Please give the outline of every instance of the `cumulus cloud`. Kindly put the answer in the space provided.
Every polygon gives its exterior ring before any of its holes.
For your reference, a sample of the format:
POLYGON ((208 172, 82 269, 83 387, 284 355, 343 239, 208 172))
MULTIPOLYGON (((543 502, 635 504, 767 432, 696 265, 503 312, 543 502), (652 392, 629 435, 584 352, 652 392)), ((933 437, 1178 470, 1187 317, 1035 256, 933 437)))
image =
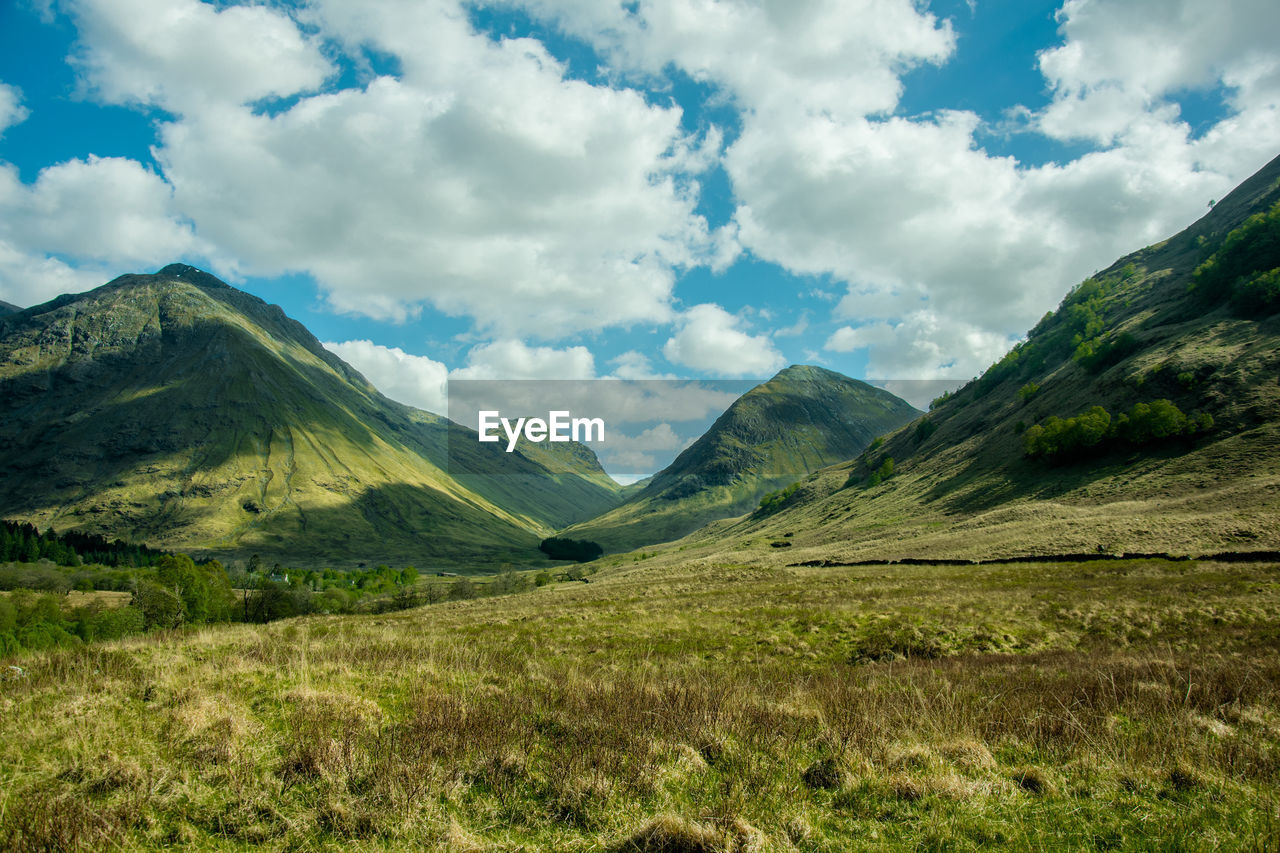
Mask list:
POLYGON ((215 7, 186 0, 169 12, 139 8, 129 17, 104 0, 77 0, 83 68, 94 89, 107 101, 156 103, 180 114, 162 125, 155 155, 180 207, 238 275, 267 275, 301 270, 313 275, 335 309, 391 320, 411 318, 425 305, 474 319, 480 330, 504 337, 549 337, 614 325, 668 323, 677 271, 702 264, 723 268, 738 252, 732 229, 712 231, 696 212, 698 189, 692 176, 718 158, 721 138, 713 132, 692 136, 681 128, 679 108, 651 104, 638 92, 566 79, 563 66, 538 42, 528 39, 493 40, 473 30, 459 3, 317 1, 302 12, 319 35, 306 37, 290 18, 266 6, 215 7), (331 70, 316 48, 322 36, 356 59, 369 49, 393 57, 401 66, 397 75, 376 77, 359 87, 310 94, 331 70), (253 108, 254 98, 296 95, 270 111, 253 108))
POLYGON ((1057 14, 1065 42, 1040 54, 1038 65, 1054 92, 1053 104, 1041 115, 1040 128, 1056 138, 1087 139, 1109 145, 1152 118, 1165 122, 1177 120, 1178 110, 1168 97, 1187 90, 1208 90, 1224 84, 1236 91, 1230 96, 1237 106, 1258 105, 1274 107, 1280 88, 1280 67, 1274 34, 1280 26, 1280 8, 1268 0, 1241 0, 1227 4, 1211 0, 1136 0, 1132 2, 1108 3, 1067 0, 1057 14))
POLYGON ((858 327, 842 326, 827 339, 824 349, 835 352, 869 351, 870 356, 866 371, 868 377, 913 381, 972 377, 1002 356, 1016 341, 1013 337, 985 330, 973 324, 949 322, 929 311, 915 311, 896 322, 881 321, 858 327))
POLYGON ((726 376, 760 376, 771 374, 784 366, 785 360, 767 335, 751 335, 741 329, 739 319, 712 302, 694 306, 683 314, 677 324, 677 330, 664 346, 663 353, 669 361, 703 372, 726 376))
POLYGON ((0 299, 24 308, 47 301, 58 294, 83 292, 103 283, 112 277, 107 271, 89 266, 72 266, 59 259, 30 253, 0 238, 0 299))
POLYGON ((592 42, 621 68, 656 75, 673 64, 697 79, 725 86, 741 105, 752 111, 801 110, 854 116, 893 110, 902 90, 900 72, 918 64, 942 62, 953 51, 955 38, 950 26, 909 0, 816 0, 794 3, 762 2, 723 3, 652 0, 633 6, 585 0, 526 0, 520 5, 556 21, 566 30, 592 42))
POLYGON ((672 450, 682 449, 690 444, 692 440, 679 436, 669 423, 663 422, 646 429, 634 436, 616 433, 607 439, 611 448, 616 447, 623 449, 639 451, 672 450))
POLYGON ((240 104, 270 97, 282 97, 319 87, 334 70, 321 52, 316 39, 304 36, 289 16, 263 5, 230 5, 220 9, 198 0, 69 0, 69 8, 78 25, 82 45, 76 57, 92 90, 107 102, 154 104, 176 112, 188 112, 216 103, 240 104))
POLYGON ((7 129, 25 120, 29 113, 27 109, 23 107, 20 89, 0 82, 0 136, 4 133, 7 129))
MULTIPOLYGON (((1092 144, 1096 150, 1068 161, 1033 167, 983 151, 984 123, 970 111, 899 115, 905 70, 949 61, 958 39, 953 26, 913 0, 809 0, 802 2, 507 0, 591 43, 606 64, 598 84, 578 80, 537 40, 476 33, 463 0, 317 0, 287 13, 278 5, 167 0, 65 0, 80 34, 76 57, 87 90, 103 101, 160 107, 155 175, 134 162, 90 159, 56 166, 29 188, 0 176, 0 264, 48 288, 91 267, 201 252, 231 275, 313 275, 333 308, 399 322, 427 307, 470 318, 489 344, 474 349, 460 376, 595 375, 590 352, 524 344, 614 326, 675 324, 663 353, 675 364, 726 375, 765 374, 783 364, 770 336, 746 332, 740 319, 709 303, 679 314, 673 290, 683 270, 727 268, 743 252, 796 274, 822 276, 845 291, 826 320, 847 324, 827 340, 828 352, 862 348, 885 370, 971 375, 1080 279, 1129 249, 1172 233, 1271 157, 1280 134, 1279 6, 1268 0, 1135 0, 1125 3, 1066 0, 1058 16, 1061 40, 1038 57, 1051 102, 1042 110, 1009 104, 1020 131, 1092 144), (662 91, 673 68, 708 86, 714 105, 735 109, 734 130, 704 124, 697 130, 662 91), (730 179, 733 221, 713 229, 699 211, 700 179, 719 165, 730 179), (1228 115, 1193 133, 1176 104, 1187 91, 1222 95, 1228 115), (120 192, 119 221, 80 208, 98 193, 120 192), (338 64, 364 68, 359 85, 334 90, 338 64), (365 57, 373 52, 395 73, 375 77, 365 57)), ((16 91, 0 84, 0 131, 21 116, 16 91)), ((615 364, 617 376, 650 375, 648 361, 628 356, 615 364)))
POLYGON ((163 179, 137 162, 126 158, 101 158, 91 155, 87 160, 73 160, 43 169, 32 186, 24 187, 3 200, 9 222, 5 229, 18 241, 46 252, 97 260, 114 265, 135 266, 181 257, 199 244, 189 224, 178 219, 173 208, 171 189, 163 179))
POLYGON ((357 369, 384 395, 399 402, 438 414, 447 412, 447 366, 426 357, 409 354, 399 348, 379 345, 369 340, 351 340, 343 342, 325 342, 323 346, 357 369))
POLYGON ((629 350, 610 360, 613 370, 610 377, 625 380, 665 380, 676 379, 675 375, 659 373, 653 368, 650 358, 645 354, 635 350, 629 350))
POLYGON ((541 346, 529 346, 520 340, 499 340, 474 347, 467 355, 467 366, 451 371, 450 378, 469 380, 573 380, 590 379, 595 376, 594 357, 586 347, 576 346, 561 349, 541 346))
POLYGON ((64 292, 84 290, 116 277, 122 270, 143 270, 157 267, 182 257, 207 254, 207 246, 197 238, 189 224, 177 217, 170 188, 163 179, 132 159, 90 157, 85 160, 73 160, 43 169, 31 185, 22 184, 14 167, 0 163, 0 244, 3 248, 0 270, 0 289, 16 298, 5 297, 22 304, 44 301, 64 292))
POLYGON ((896 333, 868 350, 888 362, 887 347, 904 348, 894 369, 981 369, 992 344, 1024 330, 1072 284, 1138 245, 1168 236, 1271 157, 1280 134, 1280 63, 1271 33, 1280 25, 1280 8, 1265 0, 1108 3, 1069 0, 1059 13, 1062 43, 1041 53, 1040 67, 1054 100, 1038 114, 1011 104, 1023 127, 1061 139, 1090 139, 1104 148, 1064 163, 1033 167, 989 154, 979 145, 984 126, 973 112, 946 111, 920 116, 892 116, 902 90, 902 71, 916 64, 946 62, 955 45, 955 32, 916 4, 888 1, 850 4, 690 3, 659 0, 626 6, 578 0, 528 0, 523 4, 589 40, 623 68, 655 75, 669 64, 718 88, 741 109, 741 132, 726 150, 724 164, 733 186, 738 243, 754 255, 800 274, 830 275, 848 288, 833 315, 836 320, 891 321, 896 333), (1229 115, 1197 138, 1180 118, 1174 96, 1186 90, 1224 88, 1229 115), (973 351, 950 358, 934 350, 934 340, 946 340, 944 350, 971 345, 973 351))

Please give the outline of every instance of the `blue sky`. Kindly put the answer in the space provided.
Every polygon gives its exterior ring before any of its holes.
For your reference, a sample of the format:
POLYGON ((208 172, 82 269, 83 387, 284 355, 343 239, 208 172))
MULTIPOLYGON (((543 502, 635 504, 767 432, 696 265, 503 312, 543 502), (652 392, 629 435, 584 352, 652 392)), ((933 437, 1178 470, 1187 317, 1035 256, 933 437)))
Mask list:
POLYGON ((1076 282, 1125 253, 1180 229, 1280 151, 1280 8, 1271 0, 939 0, 738 0, 557 0, 246 3, 187 0, 17 0, 0 5, 0 299, 26 305, 183 260, 283 307, 395 399, 441 411, 446 378, 765 377, 791 362, 817 363, 862 379, 968 379, 998 357, 1076 282))

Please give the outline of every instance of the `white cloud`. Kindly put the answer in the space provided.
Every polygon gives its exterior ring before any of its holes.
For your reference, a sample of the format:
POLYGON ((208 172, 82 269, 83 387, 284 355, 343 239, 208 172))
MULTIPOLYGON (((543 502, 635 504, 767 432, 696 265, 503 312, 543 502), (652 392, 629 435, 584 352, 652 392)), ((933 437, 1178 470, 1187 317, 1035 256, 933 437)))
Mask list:
POLYGON ((657 75, 671 63, 698 79, 727 86, 734 98, 750 111, 800 110, 852 116, 893 110, 901 92, 900 71, 919 64, 940 62, 953 52, 955 37, 949 25, 908 0, 808 0, 804 2, 712 2, 708 0, 649 0, 630 12, 623 4, 600 3, 596 0, 527 0, 520 4, 556 21, 568 31, 591 41, 621 68, 657 75))
POLYGON ((797 337, 802 335, 809 329, 809 321, 808 314, 806 313, 800 316, 792 325, 780 328, 774 332, 775 337, 797 337))
POLYGON ((1165 123, 1177 120, 1177 109, 1168 97, 1187 90, 1208 90, 1223 84, 1238 89, 1232 97, 1237 106, 1275 106, 1280 87, 1280 59, 1277 55, 1275 33, 1280 30, 1280 7, 1270 0, 1131 0, 1108 3, 1068 0, 1057 14, 1065 43, 1040 53, 1039 66, 1054 94, 1053 104, 1041 115, 1041 129, 1056 138, 1084 138, 1108 145, 1154 117, 1165 123))
MULTIPOLYGON (((1043 111, 1008 105, 1019 131, 1093 142, 1100 149, 1068 162, 1031 167, 984 152, 982 121, 966 111, 895 117, 907 68, 948 61, 958 36, 915 0, 647 0, 634 4, 576 0, 509 0, 591 42, 608 64, 600 86, 566 78, 566 68, 534 39, 495 39, 472 31, 463 0, 316 0, 289 14, 274 5, 162 0, 66 0, 80 31, 79 61, 88 90, 107 102, 155 104, 175 114, 159 126, 158 176, 130 161, 88 160, 59 165, 30 187, 0 185, 1 267, 51 287, 79 268, 200 254, 239 274, 310 273, 335 309, 401 321, 427 306, 471 318, 490 344, 474 350, 464 375, 595 375, 589 352, 523 344, 613 326, 676 324, 663 352, 675 363, 723 374, 762 374, 783 364, 774 342, 712 304, 676 313, 672 291, 680 271, 699 265, 722 271, 741 253, 845 286, 832 317, 850 325, 829 338, 828 349, 853 346, 883 327, 893 333, 866 345, 874 365, 930 374, 979 370, 993 349, 1030 326, 1070 285, 1120 254, 1173 232, 1274 155, 1280 132, 1280 7, 1269 0, 1067 0, 1059 16, 1062 44, 1040 53, 1040 68, 1053 100, 1043 111), (715 105, 736 108, 741 131, 727 149, 719 126, 690 133, 662 90, 673 67, 710 86, 715 105), (723 164, 737 204, 732 222, 713 230, 697 212, 700 175, 723 164), (336 71, 326 52, 359 67, 371 49, 390 58, 398 76, 365 79, 357 89, 316 92, 336 71), (1177 111, 1176 99, 1188 90, 1225 93, 1226 118, 1196 137, 1177 111), (272 96, 283 99, 269 112, 251 105, 272 96), (108 212, 99 201, 113 192, 123 203, 108 212)), ((16 91, 0 85, 0 129, 18 119, 16 91)), ((616 376, 649 375, 647 359, 617 360, 616 376)))
POLYGON ((104 283, 113 276, 106 271, 90 267, 72 266, 58 259, 30 253, 0 238, 0 299, 24 308, 42 303, 60 294, 82 292, 104 283))
MULTIPOLYGON (((379 77, 358 88, 308 96, 276 114, 260 114, 222 98, 163 126, 155 154, 184 214, 246 274, 312 273, 336 309, 403 321, 427 303, 448 314, 472 316, 482 331, 503 337, 556 337, 590 328, 668 323, 676 270, 695 265, 722 266, 738 252, 731 228, 713 233, 695 212, 697 189, 689 178, 720 146, 718 134, 692 140, 680 127, 680 109, 650 105, 640 93, 564 79, 563 68, 535 40, 511 39, 496 42, 472 31, 457 2, 361 4, 328 0, 309 9, 314 24, 354 54, 369 47, 394 55, 404 69, 399 77, 379 77)), ((196 90, 199 82, 177 80, 172 86, 196 90)))
POLYGON ((352 340, 344 342, 325 342, 323 346, 357 369, 385 396, 402 403, 439 414, 447 411, 447 366, 426 357, 409 354, 399 348, 382 346, 367 340, 352 340))
POLYGON ((42 169, 34 183, 0 197, 7 224, 0 227, 17 242, 43 252, 90 259, 113 265, 135 266, 169 262, 199 248, 191 227, 175 217, 171 188, 161 178, 133 160, 122 158, 100 158, 92 155, 86 160, 73 160, 42 169))
POLYGON ((593 354, 582 345, 561 349, 539 346, 531 347, 518 340, 500 340, 474 347, 467 355, 467 366, 450 372, 450 378, 473 380, 534 380, 538 379, 567 380, 591 379, 595 375, 593 354))
MULTIPOLYGON (((605 442, 595 448, 607 470, 646 475, 669 463, 675 455, 696 441, 697 435, 682 437, 667 423, 663 422, 646 429, 634 436, 629 436, 615 429, 608 433, 605 442)), ((640 477, 632 476, 627 481, 632 482, 640 477)))
POLYGON ((107 102, 155 104, 179 113, 202 109, 212 102, 239 104, 273 96, 282 97, 317 88, 334 70, 322 55, 316 39, 305 37, 289 17, 264 5, 232 5, 221 8, 196 0, 70 0, 68 5, 77 23, 82 44, 75 60, 82 67, 94 92, 107 102))
POLYGON ((739 328, 740 321, 716 304, 706 303, 694 306, 683 314, 677 324, 677 331, 665 344, 663 352, 668 360, 700 371, 729 377, 746 376, 761 376, 774 373, 786 363, 767 335, 750 335, 739 328))
POLYGON ((28 110, 22 106, 22 99, 20 90, 16 87, 2 83, 0 83, 0 136, 4 133, 7 129, 24 121, 29 114, 28 110))
POLYGON ((101 284, 124 271, 153 269, 184 257, 208 255, 208 248, 175 213, 170 188, 162 179, 131 159, 90 157, 86 160, 73 160, 43 169, 33 184, 23 185, 14 167, 0 163, 0 290, 10 295, 8 299, 22 305, 44 301, 61 293, 82 291, 101 284))
POLYGON ((929 311, 915 311, 896 323, 882 321, 859 327, 841 327, 829 337, 824 346, 828 351, 843 352, 867 350, 871 353, 865 375, 875 378, 903 380, 966 379, 976 375, 1002 356, 1016 341, 1012 338, 968 323, 948 321, 929 311))
POLYGON ((633 437, 617 432, 607 437, 607 443, 612 451, 615 448, 628 450, 641 451, 673 450, 682 449, 692 443, 691 439, 682 437, 676 433, 669 423, 663 422, 645 429, 633 437))
POLYGON ((904 68, 947 60, 956 42, 951 28, 912 3, 724 3, 653 0, 632 7, 581 0, 528 0, 523 4, 593 42, 621 68, 657 75, 668 63, 719 88, 742 110, 742 130, 724 156, 738 206, 734 218, 742 248, 798 274, 830 275, 848 286, 835 318, 891 321, 902 330, 871 352, 902 369, 937 371, 951 360, 913 335, 930 327, 946 352, 970 345, 970 353, 955 353, 953 368, 965 372, 986 361, 992 345, 1028 328, 1070 285, 1129 250, 1171 234, 1273 156, 1280 133, 1280 60, 1273 34, 1280 26, 1280 6, 1265 0, 1223 4, 1214 0, 1137 0, 1123 3, 1069 0, 1059 15, 1063 44, 1041 54, 1041 67, 1055 101, 1039 114, 1009 104, 1020 125, 1060 138, 1086 137, 1111 147, 1065 163, 1036 168, 987 154, 979 145, 980 119, 967 111, 885 118, 898 102, 904 68), (1187 89, 1208 90, 1225 86, 1230 116, 1194 140, 1172 98, 1187 89), (881 350, 906 345, 899 357, 881 350))
POLYGON ((653 369, 650 358, 646 355, 636 350, 629 350, 611 359, 609 363, 614 366, 610 378, 629 380, 673 380, 677 378, 672 374, 660 374, 653 369))

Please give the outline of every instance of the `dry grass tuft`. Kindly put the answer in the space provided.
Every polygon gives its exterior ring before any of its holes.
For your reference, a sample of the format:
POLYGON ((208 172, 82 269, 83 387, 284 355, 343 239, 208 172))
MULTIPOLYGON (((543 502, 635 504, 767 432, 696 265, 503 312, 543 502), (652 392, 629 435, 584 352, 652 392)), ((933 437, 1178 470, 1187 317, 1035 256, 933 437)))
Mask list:
POLYGON ((1047 795, 1053 793, 1053 787, 1050 777, 1043 769, 1033 766, 1027 766, 1016 769, 1010 778, 1023 790, 1034 795, 1047 795))
POLYGON ((693 822, 675 815, 661 815, 650 820, 639 830, 615 849, 620 853, 728 853, 725 834, 708 824, 693 822))
POLYGON ((1175 791, 1184 792, 1194 791, 1205 787, 1210 783, 1204 774, 1196 768, 1185 762, 1180 762, 1167 773, 1166 780, 1175 791))
POLYGON ((927 746, 920 744, 892 744, 885 751, 884 762, 887 767, 894 770, 917 772, 933 772, 941 769, 942 765, 937 755, 927 746))
POLYGON ((974 740, 964 739, 951 741, 941 746, 938 751, 942 757, 964 772, 975 773, 995 770, 996 762, 990 750, 983 744, 974 740))
POLYGON ((818 760, 809 765, 801 774, 801 780, 810 788, 821 790, 835 790, 847 785, 850 775, 836 758, 826 757, 818 760))
POLYGON ((445 849, 451 853, 481 853, 487 848, 478 839, 457 821, 455 817, 450 817, 447 825, 440 839, 445 849))

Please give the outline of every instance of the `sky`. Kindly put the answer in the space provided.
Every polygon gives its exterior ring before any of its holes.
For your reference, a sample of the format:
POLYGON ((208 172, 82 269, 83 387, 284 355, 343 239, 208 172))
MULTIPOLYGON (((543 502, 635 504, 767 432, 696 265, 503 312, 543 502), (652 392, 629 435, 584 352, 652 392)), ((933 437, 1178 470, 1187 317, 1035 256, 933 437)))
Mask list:
POLYGON ((1280 8, 1273 0, 650 0, 310 0, 290 3, 181 0, 0 0, 0 298, 23 307, 177 261, 192 264, 285 309, 392 398, 442 413, 447 379, 764 378, 791 363, 812 363, 865 379, 970 379, 999 357, 1076 283, 1124 254, 1177 232, 1280 152, 1280 8))

